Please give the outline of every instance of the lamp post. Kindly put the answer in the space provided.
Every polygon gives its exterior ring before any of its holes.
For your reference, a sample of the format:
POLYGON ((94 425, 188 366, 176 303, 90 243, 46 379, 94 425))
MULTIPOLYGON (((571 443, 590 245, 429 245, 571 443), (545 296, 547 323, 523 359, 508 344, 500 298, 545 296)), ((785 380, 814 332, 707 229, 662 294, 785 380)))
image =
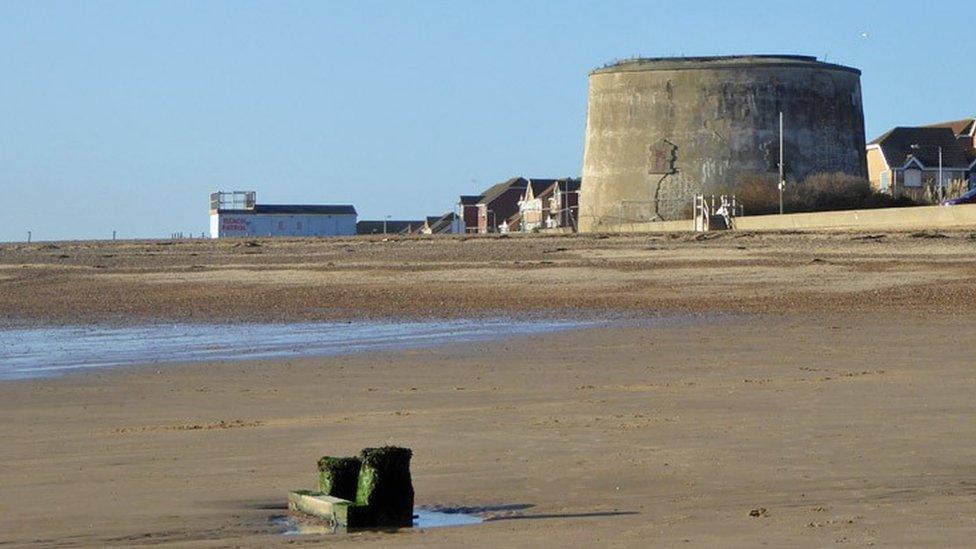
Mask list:
POLYGON ((391 215, 387 215, 384 217, 383 224, 383 235, 387 234, 387 222, 390 218, 391 220, 391 215))
POLYGON ((779 113, 779 180, 778 184, 779 194, 779 205, 780 215, 784 214, 783 195, 785 187, 784 168, 784 136, 783 138, 784 120, 783 113, 781 110, 779 113))
POLYGON ((940 203, 945 200, 945 192, 943 178, 943 150, 941 146, 938 147, 939 157, 939 166, 938 171, 939 187, 940 203))
MULTIPOLYGON (((937 145, 938 153, 938 177, 939 199, 940 204, 945 199, 943 181, 943 149, 941 145, 937 145)), ((919 150, 924 147, 918 143, 910 145, 913 150, 919 150)))

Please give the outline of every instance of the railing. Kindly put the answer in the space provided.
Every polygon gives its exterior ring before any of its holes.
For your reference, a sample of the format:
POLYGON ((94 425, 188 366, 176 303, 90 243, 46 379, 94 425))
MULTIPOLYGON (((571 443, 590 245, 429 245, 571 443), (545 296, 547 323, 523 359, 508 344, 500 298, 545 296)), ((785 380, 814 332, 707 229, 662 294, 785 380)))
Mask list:
POLYGON ((720 195, 717 201, 715 194, 708 197, 701 195, 695 195, 693 207, 694 217, 694 224, 696 232, 706 232, 712 229, 734 229, 734 218, 744 214, 744 207, 738 203, 735 195, 728 196, 720 195))
POLYGON ((250 210, 254 209, 256 201, 256 191, 222 191, 210 193, 210 208, 212 211, 221 210, 250 210))

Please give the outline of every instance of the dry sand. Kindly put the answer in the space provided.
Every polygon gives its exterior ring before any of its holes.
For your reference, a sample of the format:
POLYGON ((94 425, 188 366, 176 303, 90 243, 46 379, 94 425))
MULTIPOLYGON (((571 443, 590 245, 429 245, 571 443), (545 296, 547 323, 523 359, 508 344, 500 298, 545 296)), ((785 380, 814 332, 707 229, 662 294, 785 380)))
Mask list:
POLYGON ((151 366, 97 371, 58 379, 0 382, 0 544, 258 546, 280 543, 360 543, 450 546, 630 546, 788 547, 842 544, 890 546, 969 546, 976 533, 976 378, 971 351, 976 242, 966 232, 938 236, 830 234, 726 235, 700 242, 686 236, 318 242, 182 243, 57 244, 58 249, 7 245, 0 249, 0 316, 9 322, 225 319, 276 320, 388 315, 439 316, 499 311, 520 314, 563 314, 575 306, 585 315, 697 312, 682 323, 593 329, 502 341, 330 358, 151 366), (297 538, 281 538, 270 525, 289 489, 313 486, 315 458, 384 443, 412 446, 417 504, 476 508, 492 519, 480 526, 297 538))

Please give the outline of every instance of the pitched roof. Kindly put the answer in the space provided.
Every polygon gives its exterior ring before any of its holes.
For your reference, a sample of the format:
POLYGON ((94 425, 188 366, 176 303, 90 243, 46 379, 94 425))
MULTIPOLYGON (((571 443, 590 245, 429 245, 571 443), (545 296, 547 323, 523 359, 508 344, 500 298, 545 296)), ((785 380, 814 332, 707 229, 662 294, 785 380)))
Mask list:
POLYGON ((557 181, 553 179, 529 179, 529 185, 532 189, 533 195, 537 196, 550 187, 557 181))
POLYGON ((512 178, 492 186, 487 189, 479 195, 460 195, 460 205, 488 204, 510 189, 515 189, 523 191, 531 184, 533 195, 537 195, 557 182, 566 182, 569 188, 563 187, 563 190, 578 190, 580 180, 571 178, 559 179, 549 179, 527 178, 521 176, 512 178))
POLYGON ((433 234, 438 234, 449 228, 455 219, 457 219, 457 215, 453 212, 449 212, 439 217, 428 217, 428 226, 433 234), (432 219, 435 221, 430 221, 432 219))
POLYGON ((968 135, 972 135, 976 129, 976 119, 972 118, 968 118, 966 119, 939 123, 925 126, 931 128, 950 128, 956 136, 968 135))
POLYGON ((502 221, 506 223, 509 228, 518 227, 521 222, 522 216, 520 211, 517 211, 507 218, 502 221))
POLYGON ((565 178, 566 179, 548 180, 544 180, 549 184, 541 191, 533 192, 534 198, 544 198, 553 195, 558 187, 561 192, 575 192, 580 190, 581 179, 565 178))
POLYGON ((581 186, 581 178, 567 178, 569 179, 559 180, 560 187, 559 187, 562 192, 575 192, 580 190, 581 186))
POLYGON ((524 179, 520 177, 516 177, 494 185, 483 192, 478 202, 479 203, 490 203, 511 188, 524 189, 526 183, 524 179))
POLYGON ((486 190, 482 195, 478 203, 489 203, 502 194, 510 189, 516 189, 524 191, 527 187, 531 186, 533 195, 537 196, 555 183, 564 180, 556 179, 527 178, 519 176, 495 185, 486 190))
POLYGON ((932 168, 939 166, 939 147, 942 147, 942 166, 948 168, 966 168, 969 164, 965 153, 957 141, 954 133, 948 128, 924 127, 896 127, 874 140, 869 144, 879 146, 888 165, 894 167, 902 167, 911 157, 916 159, 925 167, 932 168))

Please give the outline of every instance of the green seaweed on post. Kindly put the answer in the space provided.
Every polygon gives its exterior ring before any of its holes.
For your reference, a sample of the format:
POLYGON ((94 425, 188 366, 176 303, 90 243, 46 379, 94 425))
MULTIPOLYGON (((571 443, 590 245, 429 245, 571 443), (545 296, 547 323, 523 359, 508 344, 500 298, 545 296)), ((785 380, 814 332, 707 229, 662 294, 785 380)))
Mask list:
POLYGON ((335 457, 325 456, 318 460, 319 482, 319 491, 330 496, 353 501, 357 499, 358 478, 360 474, 361 462, 358 457, 335 457))
POLYGON ((414 493, 410 472, 410 462, 413 452, 408 448, 387 446, 378 448, 367 448, 361 451, 361 465, 356 496, 356 506, 365 506, 370 526, 411 526, 413 517, 414 493))

